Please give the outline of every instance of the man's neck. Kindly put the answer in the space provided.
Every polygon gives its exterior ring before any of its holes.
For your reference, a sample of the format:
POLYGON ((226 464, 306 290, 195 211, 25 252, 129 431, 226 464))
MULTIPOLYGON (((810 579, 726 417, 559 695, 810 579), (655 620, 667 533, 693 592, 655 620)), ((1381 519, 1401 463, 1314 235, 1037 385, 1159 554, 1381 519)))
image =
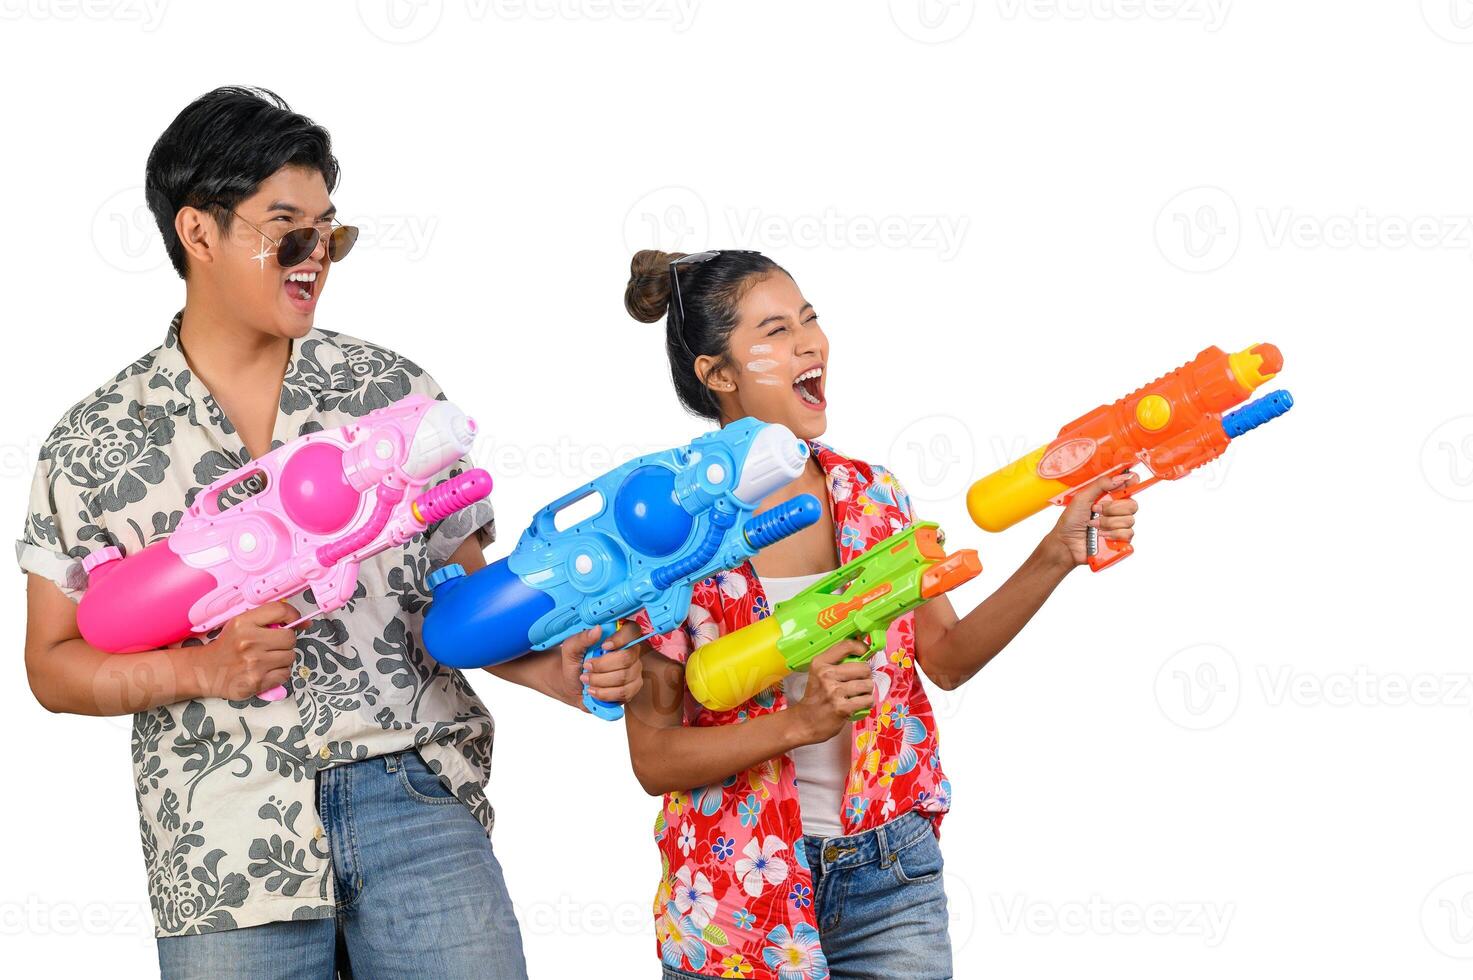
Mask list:
POLYGON ((212 304, 198 302, 192 293, 187 299, 180 327, 180 341, 191 367, 213 393, 221 384, 232 388, 239 381, 259 382, 264 377, 284 375, 291 348, 291 340, 254 329, 211 308, 212 304))
POLYGON ((261 453, 263 444, 269 446, 277 406, 290 355, 291 340, 255 329, 228 314, 222 304, 212 303, 192 286, 188 291, 179 333, 181 348, 190 367, 229 418, 254 456, 261 453))

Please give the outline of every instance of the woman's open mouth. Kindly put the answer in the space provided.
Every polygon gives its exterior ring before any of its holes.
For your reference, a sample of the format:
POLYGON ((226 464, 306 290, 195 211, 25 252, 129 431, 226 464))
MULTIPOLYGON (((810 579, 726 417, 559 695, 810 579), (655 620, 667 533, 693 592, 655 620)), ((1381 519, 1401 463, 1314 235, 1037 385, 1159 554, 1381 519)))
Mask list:
POLYGON ((793 384, 793 388, 801 403, 806 407, 816 411, 822 410, 827 406, 824 394, 823 368, 819 365, 799 375, 793 384))
POLYGON ((317 271, 293 271, 286 276, 283 288, 290 303, 301 312, 310 312, 315 305, 317 297, 316 291, 319 275, 317 271))

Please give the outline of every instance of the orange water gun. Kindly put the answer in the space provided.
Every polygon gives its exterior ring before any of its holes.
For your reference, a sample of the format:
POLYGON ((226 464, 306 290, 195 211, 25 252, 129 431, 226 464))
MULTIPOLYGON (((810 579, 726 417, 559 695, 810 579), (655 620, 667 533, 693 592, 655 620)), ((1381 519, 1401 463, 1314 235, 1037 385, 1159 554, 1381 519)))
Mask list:
MULTIPOLYGON (((1141 463, 1150 470, 1150 478, 1106 496, 1125 500, 1162 479, 1175 480, 1223 454, 1232 439, 1286 413, 1294 403, 1289 391, 1277 390, 1227 415, 1222 413, 1239 405, 1282 370, 1283 358, 1276 346, 1263 342, 1231 355, 1211 346, 1187 364, 1111 404, 1101 406, 1065 426, 1051 443, 975 482, 966 494, 971 518, 984 530, 999 532, 1053 504, 1067 505, 1082 487, 1099 478, 1119 473, 1141 463)), ((1104 539, 1103 551, 1096 527, 1086 530, 1086 548, 1091 569, 1099 571, 1134 553, 1131 544, 1104 539)))

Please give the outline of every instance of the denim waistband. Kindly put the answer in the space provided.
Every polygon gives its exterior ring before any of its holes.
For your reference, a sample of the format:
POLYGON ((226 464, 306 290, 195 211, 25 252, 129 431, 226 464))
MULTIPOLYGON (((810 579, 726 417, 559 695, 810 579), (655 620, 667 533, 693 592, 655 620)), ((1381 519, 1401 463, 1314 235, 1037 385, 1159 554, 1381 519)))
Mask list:
POLYGON ((808 835, 802 838, 813 872, 825 872, 837 868, 854 867, 878 861, 884 865, 892 863, 894 854, 917 840, 924 834, 934 835, 932 823, 917 811, 912 810, 872 830, 851 836, 822 838, 808 835))

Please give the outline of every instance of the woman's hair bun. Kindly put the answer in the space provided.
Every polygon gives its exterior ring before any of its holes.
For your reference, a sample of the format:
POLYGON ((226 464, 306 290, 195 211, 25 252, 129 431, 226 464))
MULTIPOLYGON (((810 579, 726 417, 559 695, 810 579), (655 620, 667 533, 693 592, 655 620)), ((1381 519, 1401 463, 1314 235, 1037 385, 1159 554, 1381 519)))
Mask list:
POLYGON ((669 263, 683 257, 684 253, 670 253, 649 249, 638 251, 631 260, 629 281, 626 287, 625 302, 626 310, 634 319, 647 323, 656 322, 665 317, 671 297, 669 279, 669 263))

